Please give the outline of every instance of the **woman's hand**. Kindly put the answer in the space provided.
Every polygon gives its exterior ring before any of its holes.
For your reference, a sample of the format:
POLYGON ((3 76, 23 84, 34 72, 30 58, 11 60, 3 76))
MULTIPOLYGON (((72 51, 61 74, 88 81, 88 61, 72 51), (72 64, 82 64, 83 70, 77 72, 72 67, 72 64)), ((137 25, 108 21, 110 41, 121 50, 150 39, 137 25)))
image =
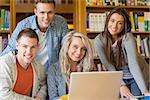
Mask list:
POLYGON ((143 95, 147 96, 150 96, 150 92, 148 92, 143 95))
POLYGON ((130 91, 126 85, 122 85, 120 88, 121 98, 126 97, 127 99, 131 99, 130 98, 132 95, 130 91))

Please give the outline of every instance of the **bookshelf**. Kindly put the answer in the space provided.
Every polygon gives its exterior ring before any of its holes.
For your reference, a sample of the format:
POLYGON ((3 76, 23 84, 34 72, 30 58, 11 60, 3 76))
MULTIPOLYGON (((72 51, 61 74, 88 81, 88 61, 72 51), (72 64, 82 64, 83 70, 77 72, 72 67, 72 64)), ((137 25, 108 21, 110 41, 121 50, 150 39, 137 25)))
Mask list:
POLYGON ((2 51, 6 46, 8 42, 8 40, 13 30, 13 21, 12 23, 13 15, 12 17, 13 13, 13 5, 12 0, 0 0, 0 52, 2 52, 2 51))
MULTIPOLYGON (((23 19, 35 13, 33 11, 34 7, 34 0, 26 0, 26 3, 25 0, 24 1, 18 0, 19 1, 15 0, 14 1, 14 14, 13 23, 14 23, 13 27, 15 28, 17 23, 23 19)), ((67 22, 70 26, 70 24, 73 25, 73 13, 74 9, 72 0, 57 0, 56 3, 56 9, 55 7, 56 11, 56 15, 57 14, 61 15, 67 19, 67 22)))
MULTIPOLYGON (((150 2, 147 1, 146 3, 144 2, 139 2, 136 0, 137 2, 136 4, 134 1, 134 4, 126 4, 128 3, 117 4, 117 6, 114 6, 114 4, 115 3, 105 2, 109 0, 74 0, 75 10, 75 15, 74 15, 76 19, 74 19, 75 26, 75 30, 83 33, 86 34, 89 38, 93 39, 103 30, 97 30, 88 28, 90 27, 89 20, 92 20, 93 22, 93 18, 90 19, 89 15, 91 14, 98 14, 102 13, 103 14, 105 13, 107 17, 107 13, 114 8, 117 7, 125 8, 131 17, 130 12, 137 14, 139 12, 143 12, 145 16, 145 12, 146 12, 150 13, 150 2), (98 4, 97 1, 100 1, 98 4), (86 2, 89 1, 88 3, 86 2), (106 3, 103 3, 104 2, 106 3)), ((135 37, 140 36, 142 41, 144 38, 148 38, 150 35, 150 28, 149 30, 150 26, 143 26, 144 23, 145 25, 145 19, 143 23, 143 24, 138 27, 141 27, 139 28, 144 27, 144 28, 141 32, 141 29, 132 29, 132 32, 135 37), (146 31, 145 27, 147 27, 147 29, 146 31)), ((148 22, 146 23, 150 23, 150 21, 149 17, 142 16, 144 20, 145 18, 148 22)), ((149 63, 148 59, 149 60, 150 59, 150 55, 146 55, 148 56, 144 56, 149 63)), ((96 27, 99 25, 95 25, 95 23, 90 25, 96 27)), ((105 24, 101 25, 98 28, 103 26, 105 24)), ((150 16, 150 14, 149 14, 146 16, 150 16)), ((124 1, 122 0, 121 0, 119 1, 124 1)), ((131 22, 133 25, 132 21, 131 22)), ((118 0, 114 0, 116 1, 118 0)), ((129 1, 131 0, 127 0, 129 1)), ((96 16, 98 15, 94 15, 96 16)), ((97 61, 97 58, 96 59, 97 61)))

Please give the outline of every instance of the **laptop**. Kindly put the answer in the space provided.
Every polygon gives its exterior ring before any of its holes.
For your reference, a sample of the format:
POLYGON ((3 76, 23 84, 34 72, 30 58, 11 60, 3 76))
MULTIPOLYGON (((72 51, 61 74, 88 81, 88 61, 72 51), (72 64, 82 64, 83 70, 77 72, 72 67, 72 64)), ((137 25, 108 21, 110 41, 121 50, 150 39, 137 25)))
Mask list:
POLYGON ((122 71, 104 71, 100 72, 72 72, 71 75, 70 80, 69 95, 68 99, 71 100, 118 100, 119 96, 119 89, 121 85, 122 75, 123 74, 122 71))

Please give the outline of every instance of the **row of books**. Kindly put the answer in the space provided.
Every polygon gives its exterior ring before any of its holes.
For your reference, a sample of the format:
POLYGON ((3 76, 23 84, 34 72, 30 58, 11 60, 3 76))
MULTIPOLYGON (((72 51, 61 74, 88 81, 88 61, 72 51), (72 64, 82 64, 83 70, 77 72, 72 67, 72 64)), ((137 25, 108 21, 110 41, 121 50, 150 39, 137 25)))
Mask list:
POLYGON ((0 53, 5 49, 8 43, 8 38, 3 38, 5 37, 0 36, 0 53))
POLYGON ((132 31, 146 32, 150 32, 150 12, 129 12, 130 18, 131 19, 132 31))
POLYGON ((150 37, 146 37, 142 39, 140 35, 137 35, 136 37, 137 45, 137 49, 139 53, 143 56, 148 57, 150 57, 150 37))
POLYGON ((0 30, 9 30, 10 28, 10 11, 5 9, 1 9, 0 12, 0 30))
MULTIPOLYGON (((129 12, 130 20, 131 20, 132 30, 133 32, 137 31, 135 32, 150 32, 150 12, 129 12)), ((87 31, 98 32, 100 32, 104 30, 105 23, 106 17, 109 12, 106 12, 102 13, 87 13, 87 17, 86 21, 87 27, 87 31)))
POLYGON ((87 24, 86 22, 87 26, 87 31, 96 32, 100 32, 104 30, 105 22, 107 14, 108 13, 87 13, 87 20, 86 18, 87 22, 86 20, 87 24))
POLYGON ((86 0, 87 5, 92 6, 98 5, 101 6, 150 6, 150 0, 86 0))
MULTIPOLYGON (((73 0, 55 0, 56 4, 72 4, 73 2, 73 0)), ((16 0, 17 5, 18 4, 23 3, 34 3, 39 0, 16 0)))

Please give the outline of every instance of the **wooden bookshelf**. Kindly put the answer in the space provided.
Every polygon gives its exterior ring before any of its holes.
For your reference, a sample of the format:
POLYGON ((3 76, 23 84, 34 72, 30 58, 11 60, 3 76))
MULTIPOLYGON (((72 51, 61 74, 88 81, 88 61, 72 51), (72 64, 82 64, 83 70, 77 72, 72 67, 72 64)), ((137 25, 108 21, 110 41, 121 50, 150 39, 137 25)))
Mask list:
MULTIPOLYGON (((116 7, 125 8, 129 14, 129 12, 150 12, 150 6, 109 6, 97 5, 93 5, 91 6, 90 4, 90 6, 86 4, 86 0, 74 0, 75 10, 75 16, 74 14, 75 18, 74 20, 75 24, 75 30, 83 33, 87 35, 89 38, 93 39, 101 32, 95 31, 89 31, 86 26, 87 22, 86 17, 87 19, 87 12, 90 13, 88 12, 93 13, 101 13, 109 11, 116 7)), ((141 39, 146 38, 144 37, 148 37, 150 36, 150 32, 145 32, 141 31, 143 32, 138 31, 134 31, 132 32, 135 37, 138 35, 142 36, 141 37, 141 39)), ((144 58, 147 60, 148 61, 150 59, 149 56, 144 58)), ((97 59, 96 60, 97 62, 97 59)))
POLYGON ((14 0, 0 0, 0 53, 1 53, 3 49, 7 46, 8 40, 13 30, 13 5, 12 1, 14 0))

